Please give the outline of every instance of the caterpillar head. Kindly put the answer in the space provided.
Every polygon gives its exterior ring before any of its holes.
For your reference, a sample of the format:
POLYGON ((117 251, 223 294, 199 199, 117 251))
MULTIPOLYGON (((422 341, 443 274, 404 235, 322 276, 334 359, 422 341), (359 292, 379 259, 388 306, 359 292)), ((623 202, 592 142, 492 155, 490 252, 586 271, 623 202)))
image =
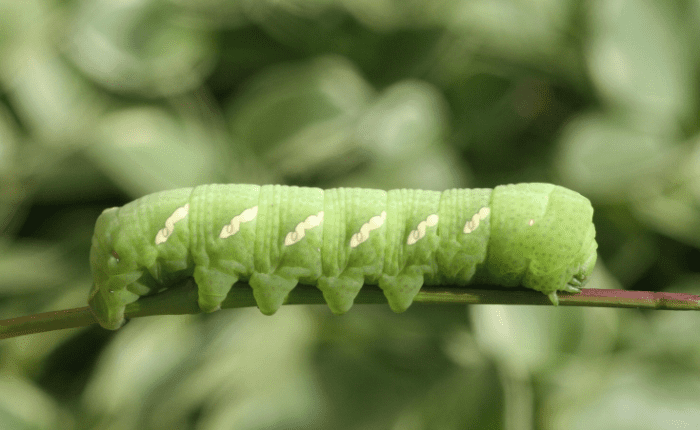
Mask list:
POLYGON ((568 284, 576 288, 579 288, 585 285, 588 281, 593 271, 597 258, 597 243, 595 239, 595 227, 591 222, 583 240, 582 247, 578 254, 574 259, 574 263, 572 266, 576 267, 572 276, 568 284))
POLYGON ((567 233, 571 236, 564 240, 573 243, 581 243, 579 250, 571 255, 568 262, 562 261, 567 268, 564 274, 564 285, 556 290, 547 292, 553 304, 558 305, 557 290, 573 293, 579 293, 581 289, 589 280, 594 268, 597 258, 597 243, 595 239, 595 225, 591 222, 592 216, 592 209, 586 199, 581 197, 581 201, 586 203, 578 206, 575 210, 582 218, 581 225, 588 226, 580 231, 572 225, 567 226, 568 232, 563 233, 564 237, 567 237, 567 233))
POLYGON ((593 271, 597 258, 597 243, 595 239, 595 228, 593 224, 591 224, 583 243, 582 251, 578 257, 578 261, 581 261, 578 271, 574 275, 573 279, 581 285, 585 285, 593 271))
POLYGON ((557 291, 577 293, 588 280, 596 261, 595 227, 592 221, 593 209, 589 200, 575 191, 549 184, 531 183, 495 187, 492 202, 491 234, 488 253, 488 267, 492 278, 504 285, 518 284, 545 293, 554 304, 558 304, 557 291))
POLYGON ((571 293, 579 293, 582 287, 587 283, 596 263, 597 257, 597 243, 595 240, 595 230, 592 223, 583 243, 581 250, 575 257, 573 262, 569 267, 568 281, 563 287, 548 293, 549 300, 556 306, 559 302, 557 291, 563 291, 571 293))
POLYGON ((136 300, 139 296, 126 288, 141 276, 142 271, 138 269, 133 248, 134 241, 128 236, 135 233, 131 228, 121 228, 119 214, 120 209, 115 207, 103 211, 96 223, 90 254, 90 261, 93 278, 93 284, 88 301, 90 309, 101 325, 108 329, 118 329, 124 322, 124 309, 127 304, 136 300))

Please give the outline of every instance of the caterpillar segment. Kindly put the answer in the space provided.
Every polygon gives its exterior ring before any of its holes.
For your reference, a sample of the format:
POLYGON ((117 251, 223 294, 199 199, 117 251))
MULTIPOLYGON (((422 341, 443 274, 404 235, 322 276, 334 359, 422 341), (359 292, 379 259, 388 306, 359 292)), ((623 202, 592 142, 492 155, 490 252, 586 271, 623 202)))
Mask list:
POLYGON ((557 305, 557 291, 579 292, 594 267, 597 247, 590 202, 578 193, 555 185, 534 183, 500 186, 493 189, 455 189, 442 192, 403 189, 389 191, 352 188, 321 189, 270 185, 206 185, 151 194, 119 208, 106 209, 97 220, 90 258, 94 281, 89 300, 90 308, 102 326, 114 330, 124 323, 124 307, 144 295, 159 291, 178 278, 193 276, 198 286, 199 307, 206 312, 218 310, 235 281, 244 280, 250 284, 260 311, 268 315, 276 312, 299 282, 318 286, 333 313, 347 313, 364 284, 379 285, 393 311, 406 311, 423 284, 464 286, 473 283, 493 284, 509 287, 521 285, 544 293, 557 305))

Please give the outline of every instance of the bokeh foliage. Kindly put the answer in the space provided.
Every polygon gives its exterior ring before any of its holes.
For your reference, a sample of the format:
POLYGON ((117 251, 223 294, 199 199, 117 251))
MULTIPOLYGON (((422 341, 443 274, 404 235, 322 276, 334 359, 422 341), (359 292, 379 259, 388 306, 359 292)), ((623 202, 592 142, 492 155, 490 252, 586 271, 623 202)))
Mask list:
MULTIPOLYGON (((0 0, 0 309, 2 318, 85 305, 90 283, 88 256, 92 227, 101 210, 158 190, 215 182, 442 189, 534 181, 559 183, 587 195, 594 203, 600 258, 591 287, 700 293, 700 142, 698 138, 700 1, 658 2, 651 0, 261 0, 133 0, 125 3, 105 0, 0 0)), ((700 326, 696 313, 627 310, 482 306, 468 307, 415 306, 398 316, 384 306, 358 306, 339 318, 322 306, 288 306, 269 318, 252 309, 183 317, 156 317, 134 320, 115 333, 91 328, 17 338, 0 342, 0 428, 7 429, 466 429, 633 429, 694 428, 700 421, 700 326)))

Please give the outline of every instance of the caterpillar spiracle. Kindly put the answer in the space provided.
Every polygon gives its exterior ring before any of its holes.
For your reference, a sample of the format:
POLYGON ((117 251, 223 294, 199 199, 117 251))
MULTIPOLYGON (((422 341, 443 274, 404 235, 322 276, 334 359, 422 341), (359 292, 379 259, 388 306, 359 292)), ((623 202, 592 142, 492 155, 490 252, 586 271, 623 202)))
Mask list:
POLYGON ((597 245, 590 201, 572 190, 546 183, 525 183, 486 189, 452 189, 441 192, 407 189, 389 191, 353 188, 322 189, 275 185, 205 185, 154 193, 117 208, 105 209, 96 222, 90 257, 94 282, 89 298, 89 306, 103 328, 118 329, 124 322, 125 306, 143 296, 162 289, 181 276, 193 276, 198 288, 198 303, 202 310, 209 313, 218 309, 234 283, 241 279, 249 282, 261 313, 274 314, 297 283, 317 285, 334 314, 348 311, 363 284, 379 285, 393 311, 402 312, 408 308, 422 285, 466 285, 471 283, 522 286, 543 292, 557 305, 557 291, 579 292, 594 268, 597 245))

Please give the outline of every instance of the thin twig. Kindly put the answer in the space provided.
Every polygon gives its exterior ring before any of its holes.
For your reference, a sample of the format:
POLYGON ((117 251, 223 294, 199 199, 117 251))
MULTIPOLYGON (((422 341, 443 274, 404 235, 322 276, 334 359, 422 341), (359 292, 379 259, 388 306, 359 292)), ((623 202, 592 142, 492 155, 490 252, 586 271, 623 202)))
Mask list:
MULTIPOLYGON (((615 290, 607 289, 585 289, 579 294, 560 293, 559 300, 560 306, 635 308, 665 310, 700 310, 700 296, 678 293, 615 290)), ((438 287, 424 287, 415 298, 414 302, 426 304, 453 304, 552 305, 546 296, 534 290, 497 288, 490 286, 465 288, 459 287, 442 286, 438 287)), ((0 321, 0 339, 56 330, 81 327, 98 323, 87 306, 73 309, 43 313, 0 321)), ((161 293, 144 297, 126 307, 125 317, 132 318, 159 315, 197 314, 201 312, 197 303, 197 288, 192 278, 182 281, 161 293)), ((247 283, 236 283, 222 305, 223 309, 257 306, 251 289, 247 283)), ((314 286, 300 285, 289 294, 286 304, 325 304, 322 293, 314 286)), ((386 300, 381 290, 375 286, 365 286, 355 300, 355 304, 385 304, 386 300)))

